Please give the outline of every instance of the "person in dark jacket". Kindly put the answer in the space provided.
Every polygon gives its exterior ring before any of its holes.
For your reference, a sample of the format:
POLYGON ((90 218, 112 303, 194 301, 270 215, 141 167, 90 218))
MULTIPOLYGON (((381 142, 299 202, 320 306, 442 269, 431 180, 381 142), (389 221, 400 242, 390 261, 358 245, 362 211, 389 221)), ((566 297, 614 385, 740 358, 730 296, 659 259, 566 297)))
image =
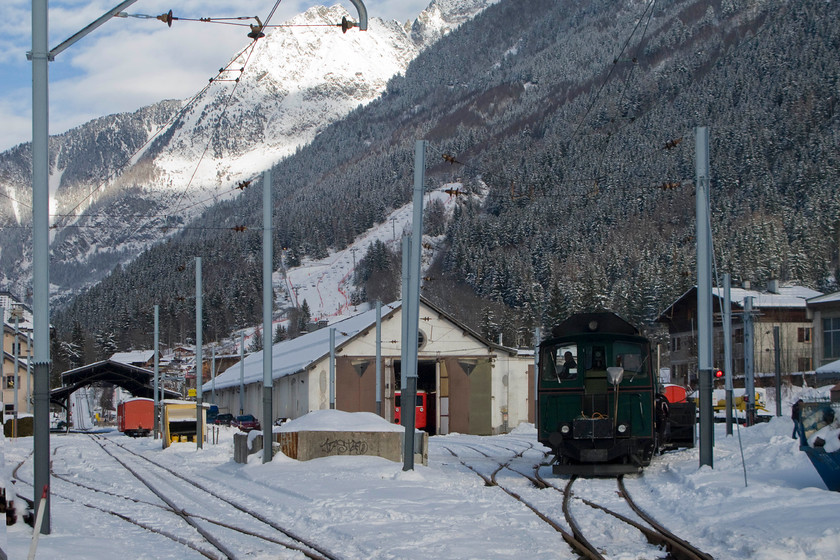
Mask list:
POLYGON ((794 423, 792 435, 791 437, 795 439, 801 431, 802 424, 801 423, 801 406, 803 402, 803 399, 799 399, 792 405, 791 412, 791 417, 794 423))

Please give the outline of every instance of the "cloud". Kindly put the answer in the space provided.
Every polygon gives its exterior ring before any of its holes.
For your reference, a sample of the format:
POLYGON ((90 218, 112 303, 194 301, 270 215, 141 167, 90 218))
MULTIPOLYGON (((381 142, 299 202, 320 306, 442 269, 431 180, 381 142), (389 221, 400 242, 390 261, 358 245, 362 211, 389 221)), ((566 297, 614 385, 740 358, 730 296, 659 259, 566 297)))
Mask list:
MULTIPOLYGON (((174 21, 171 28, 154 19, 129 17, 110 20, 60 54, 50 64, 50 134, 60 133, 100 116, 129 111, 167 99, 186 99, 200 91, 233 56, 248 44, 247 27, 182 20, 174 21)), ((0 84, 0 151, 31 139, 31 64, 24 55, 31 49, 31 0, 1 0, 0 5, 0 72, 4 77, 0 84)), ((259 16, 264 23, 273 7, 277 7, 270 23, 279 24, 315 5, 342 5, 354 16, 355 10, 350 0, 284 0, 278 4, 270 0, 183 0, 174 4, 169 0, 141 0, 125 9, 125 13, 152 17, 172 10, 175 17, 195 19, 259 16)), ((118 0, 49 0, 49 47, 53 48, 115 6, 118 0)), ((369 16, 404 21, 415 18, 430 0, 364 0, 369 16)))

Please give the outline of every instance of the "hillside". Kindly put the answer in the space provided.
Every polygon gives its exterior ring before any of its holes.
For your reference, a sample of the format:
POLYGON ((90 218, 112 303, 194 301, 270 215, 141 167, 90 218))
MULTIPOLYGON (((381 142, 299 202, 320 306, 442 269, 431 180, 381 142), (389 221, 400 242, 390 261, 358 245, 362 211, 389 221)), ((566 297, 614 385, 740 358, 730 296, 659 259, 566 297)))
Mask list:
MULTIPOLYGON (((503 331, 507 340, 582 308, 607 307, 637 322, 649 321, 694 281, 693 139, 695 126, 708 126, 711 134, 712 218, 717 270, 758 284, 773 277, 823 290, 836 289, 840 206, 837 102, 840 36, 837 3, 749 0, 642 2, 502 0, 421 52, 401 76, 391 78, 382 97, 352 112, 274 168, 276 263, 285 247, 316 260, 344 247, 410 199, 414 143, 419 138, 430 140, 428 186, 459 180, 467 190, 489 189, 485 203, 460 201, 445 229, 445 242, 423 293, 476 324, 488 335, 503 331), (510 310, 492 322, 485 313, 496 305, 510 310), (442 154, 451 154, 457 163, 444 162, 442 154)), ((210 330, 222 337, 233 327, 258 322, 259 232, 231 233, 234 225, 260 226, 260 192, 246 191, 241 197, 219 203, 174 236, 115 273, 54 318, 65 333, 73 322, 121 331, 126 341, 144 337, 153 304, 160 303, 172 336, 190 333, 191 257, 203 255, 210 330)))
MULTIPOLYGON (((163 240, 216 203, 239 195, 237 185, 250 180, 311 141, 327 125, 381 95, 391 77, 402 72, 420 51, 496 0, 435 0, 411 25, 370 17, 367 31, 352 29, 344 33, 334 25, 351 16, 342 6, 315 6, 259 39, 248 43, 228 61, 200 92, 183 101, 167 101, 130 113, 102 117, 51 139, 50 174, 52 240, 51 279, 54 303, 59 304, 95 284, 118 265, 128 263, 152 245, 163 240)), ((29 229, 31 200, 29 144, 21 145, 0 155, 0 226, 11 235, 0 253, 0 285, 24 294, 31 272, 29 229)))

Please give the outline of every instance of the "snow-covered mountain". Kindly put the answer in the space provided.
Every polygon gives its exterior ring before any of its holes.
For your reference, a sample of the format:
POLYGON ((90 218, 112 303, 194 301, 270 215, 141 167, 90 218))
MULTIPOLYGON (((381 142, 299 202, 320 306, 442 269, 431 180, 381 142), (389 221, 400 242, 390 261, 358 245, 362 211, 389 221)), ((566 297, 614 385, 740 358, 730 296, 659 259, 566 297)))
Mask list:
MULTIPOLYGON (((414 22, 402 24, 371 17, 366 31, 323 28, 354 17, 340 6, 311 8, 240 51, 196 97, 181 101, 166 101, 131 114, 106 116, 51 139, 50 152, 52 235, 51 280, 55 296, 64 297, 97 282, 118 263, 129 261, 172 231, 171 226, 184 224, 213 204, 242 192, 234 187, 255 177, 314 138, 326 126, 380 96, 391 77, 403 72, 420 51, 497 0, 433 0, 414 22)), ((9 230, 0 253, 0 286, 25 294, 32 268, 29 255, 30 147, 24 143, 0 155, 0 202, 0 225, 9 230)))

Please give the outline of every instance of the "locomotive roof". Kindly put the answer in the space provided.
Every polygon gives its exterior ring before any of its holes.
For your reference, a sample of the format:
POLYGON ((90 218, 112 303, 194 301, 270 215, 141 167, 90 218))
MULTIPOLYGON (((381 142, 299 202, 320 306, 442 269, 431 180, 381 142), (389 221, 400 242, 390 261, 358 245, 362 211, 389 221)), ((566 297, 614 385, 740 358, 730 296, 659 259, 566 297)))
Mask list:
POLYGON ((580 313, 571 316, 556 326, 552 330, 552 336, 555 338, 577 334, 594 333, 607 333, 640 336, 640 332, 636 327, 612 312, 593 312, 589 313, 580 313))

